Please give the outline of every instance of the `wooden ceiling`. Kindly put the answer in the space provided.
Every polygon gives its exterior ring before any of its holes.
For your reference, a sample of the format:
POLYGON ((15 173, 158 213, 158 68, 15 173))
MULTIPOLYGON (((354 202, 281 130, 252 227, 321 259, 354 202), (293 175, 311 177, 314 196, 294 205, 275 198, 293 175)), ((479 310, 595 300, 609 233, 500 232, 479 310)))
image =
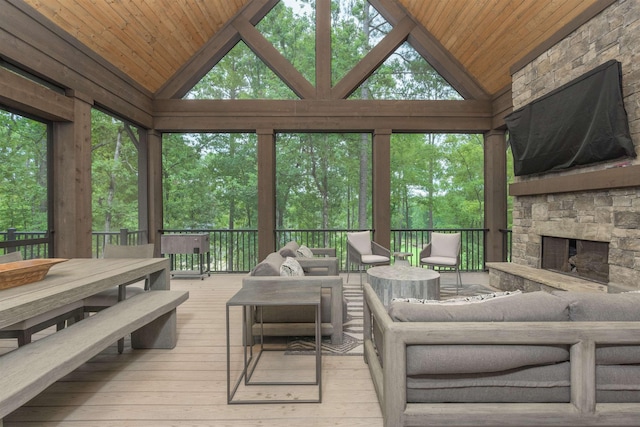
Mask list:
MULTIPOLYGON (((29 5, 119 69, 152 93, 156 93, 193 55, 251 0, 66 0, 62 1, 42 0, 23 0, 29 5)), ((453 57, 488 94, 495 94, 511 83, 510 67, 529 53, 601 0, 387 0, 397 3, 416 19, 453 57)))

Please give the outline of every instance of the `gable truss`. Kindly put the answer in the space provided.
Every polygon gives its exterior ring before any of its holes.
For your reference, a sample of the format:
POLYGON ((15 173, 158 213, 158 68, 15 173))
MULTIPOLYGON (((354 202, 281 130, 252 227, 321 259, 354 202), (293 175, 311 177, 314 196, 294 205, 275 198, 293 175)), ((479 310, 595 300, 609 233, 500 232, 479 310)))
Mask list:
POLYGON ((378 44, 345 76, 332 89, 330 81, 331 70, 330 15, 331 0, 316 0, 316 58, 317 88, 313 87, 308 81, 254 26, 277 4, 279 0, 252 0, 215 36, 157 92, 156 99, 181 98, 219 61, 241 40, 297 95, 303 99, 345 99, 357 89, 403 42, 408 41, 430 64, 441 75, 466 99, 486 100, 490 98, 456 60, 412 17, 392 0, 371 0, 370 4, 378 10, 393 27, 392 31, 378 44))

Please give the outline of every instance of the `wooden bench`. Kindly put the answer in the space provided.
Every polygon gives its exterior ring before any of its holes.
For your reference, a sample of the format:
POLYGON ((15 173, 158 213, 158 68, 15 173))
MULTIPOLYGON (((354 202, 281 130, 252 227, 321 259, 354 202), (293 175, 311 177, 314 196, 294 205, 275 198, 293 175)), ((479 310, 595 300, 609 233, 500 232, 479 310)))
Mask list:
POLYGON ((2 375, 0 375, 0 427, 3 418, 36 396, 48 387, 86 362, 127 334, 132 333, 132 348, 174 348, 177 340, 174 324, 177 306, 188 299, 188 292, 163 290, 146 292, 120 302, 94 315, 60 331, 9 352, 1 357, 2 375))

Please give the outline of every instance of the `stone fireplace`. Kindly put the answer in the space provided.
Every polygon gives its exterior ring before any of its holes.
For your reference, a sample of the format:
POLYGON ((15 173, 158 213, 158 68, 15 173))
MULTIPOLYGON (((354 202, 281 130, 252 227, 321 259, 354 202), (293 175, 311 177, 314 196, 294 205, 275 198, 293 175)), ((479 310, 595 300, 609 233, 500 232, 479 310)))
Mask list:
MULTIPOLYGON (((597 270, 587 272, 586 280, 599 284, 605 284, 609 291, 640 290, 640 161, 636 158, 608 162, 564 171, 517 177, 508 192, 513 196, 512 262, 514 269, 520 267, 536 272, 545 272, 542 267, 563 273, 558 280, 572 280, 578 271, 597 270)), ((620 61, 622 65, 622 84, 624 103, 636 152, 640 154, 640 60, 640 44, 631 42, 640 38, 640 2, 618 1, 561 41, 512 73, 512 97, 515 110, 572 80, 610 59, 620 61)))

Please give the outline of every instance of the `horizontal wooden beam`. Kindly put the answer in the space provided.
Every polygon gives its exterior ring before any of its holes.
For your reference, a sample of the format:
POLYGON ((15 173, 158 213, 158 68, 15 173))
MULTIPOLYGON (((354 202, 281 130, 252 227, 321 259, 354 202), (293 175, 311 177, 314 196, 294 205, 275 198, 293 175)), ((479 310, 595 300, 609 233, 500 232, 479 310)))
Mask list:
POLYGON ((367 132, 383 128, 398 132, 436 132, 483 133, 491 129, 492 117, 491 103, 483 101, 382 101, 358 100, 156 100, 154 109, 155 129, 166 132, 208 131, 217 132, 253 132, 260 128, 271 128, 280 132, 291 131, 320 132, 324 131, 367 132))
POLYGON ((93 98, 96 104, 108 110, 116 112, 123 118, 145 127, 150 127, 152 120, 150 113, 152 94, 133 81, 129 77, 48 20, 24 2, 19 0, 0 1, 0 56, 17 67, 64 88, 77 90, 93 98))
POLYGON ((4 69, 0 67, 0 103, 15 110, 48 120, 57 121, 72 121, 74 117, 73 101, 62 94, 56 92, 41 85, 31 81, 26 78, 4 69))
POLYGON ((640 187, 640 165, 634 165, 625 167, 616 167, 604 170, 579 173, 568 175, 550 177, 533 180, 514 183, 509 186, 509 194, 512 196, 524 196, 572 192, 601 190, 631 187, 640 187))

